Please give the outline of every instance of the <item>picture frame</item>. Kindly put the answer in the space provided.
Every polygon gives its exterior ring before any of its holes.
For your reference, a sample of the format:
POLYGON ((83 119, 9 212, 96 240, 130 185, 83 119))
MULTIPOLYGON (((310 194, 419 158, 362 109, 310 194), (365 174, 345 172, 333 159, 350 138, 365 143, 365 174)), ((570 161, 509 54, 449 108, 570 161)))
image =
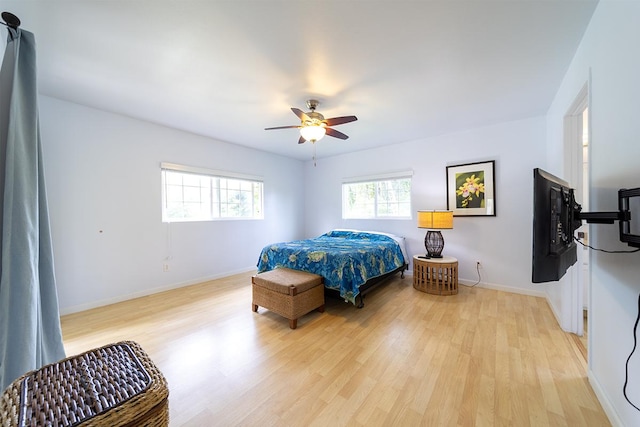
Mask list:
POLYGON ((453 211, 453 216, 496 216, 495 179, 495 160, 488 161, 447 166, 447 204, 448 210, 453 211))

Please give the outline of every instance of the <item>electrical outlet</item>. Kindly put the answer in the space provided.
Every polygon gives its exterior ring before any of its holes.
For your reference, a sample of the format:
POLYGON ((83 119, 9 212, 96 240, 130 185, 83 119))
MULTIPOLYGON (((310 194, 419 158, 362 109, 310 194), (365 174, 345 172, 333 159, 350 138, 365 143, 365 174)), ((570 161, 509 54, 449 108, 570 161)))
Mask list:
POLYGON ((163 263, 163 272, 169 272, 169 264, 167 263, 163 263))

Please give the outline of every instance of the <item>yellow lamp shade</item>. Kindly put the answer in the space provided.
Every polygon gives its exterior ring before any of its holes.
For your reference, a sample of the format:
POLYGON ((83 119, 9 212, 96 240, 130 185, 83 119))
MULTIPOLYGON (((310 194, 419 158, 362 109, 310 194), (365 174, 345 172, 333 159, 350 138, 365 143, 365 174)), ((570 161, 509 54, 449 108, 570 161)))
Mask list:
POLYGON ((418 228, 437 229, 453 229, 453 211, 433 211, 418 211, 418 228))

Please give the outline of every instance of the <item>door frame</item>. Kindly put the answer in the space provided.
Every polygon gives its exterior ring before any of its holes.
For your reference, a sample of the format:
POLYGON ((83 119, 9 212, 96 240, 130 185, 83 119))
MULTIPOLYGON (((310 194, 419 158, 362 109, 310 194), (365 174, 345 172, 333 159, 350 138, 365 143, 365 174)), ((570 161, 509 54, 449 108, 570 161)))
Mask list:
MULTIPOLYGON (((563 125, 564 131, 564 174, 575 190, 577 195, 581 197, 584 185, 588 187, 589 183, 583 181, 582 116, 584 110, 588 107, 588 131, 591 136, 591 115, 589 81, 583 85, 565 116, 563 125)), ((584 251, 578 248, 578 260, 569 277, 570 294, 569 309, 570 326, 569 331, 580 336, 584 335, 584 289, 585 273, 582 266, 586 256, 590 261, 590 251, 584 251)), ((590 306, 590 298, 587 298, 588 303, 590 306)), ((586 274, 590 274, 590 267, 586 274)), ((583 209, 588 208, 583 205, 583 209)), ((588 312, 590 307, 587 307, 588 312)))

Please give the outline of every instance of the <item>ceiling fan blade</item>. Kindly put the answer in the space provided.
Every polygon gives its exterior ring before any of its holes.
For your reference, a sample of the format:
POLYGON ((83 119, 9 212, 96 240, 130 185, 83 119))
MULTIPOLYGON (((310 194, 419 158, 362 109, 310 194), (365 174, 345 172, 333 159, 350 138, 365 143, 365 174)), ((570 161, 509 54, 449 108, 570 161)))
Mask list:
POLYGON ((326 135, 345 140, 349 138, 347 135, 334 129, 326 127, 326 135))
POLYGON ((302 144, 306 142, 306 140, 301 136, 298 141, 298 144, 302 144))
POLYGON ((273 127, 265 128, 265 130, 285 129, 290 128, 299 128, 302 126, 296 125, 293 125, 289 126, 285 126, 273 127))
POLYGON ((291 108, 291 109, 294 114, 299 117, 301 121, 309 121, 310 119, 307 115, 306 113, 299 109, 294 107, 291 108))
POLYGON ((328 127, 329 126, 334 126, 351 122, 358 120, 356 116, 342 116, 344 117, 340 117, 330 118, 325 120, 328 127))

